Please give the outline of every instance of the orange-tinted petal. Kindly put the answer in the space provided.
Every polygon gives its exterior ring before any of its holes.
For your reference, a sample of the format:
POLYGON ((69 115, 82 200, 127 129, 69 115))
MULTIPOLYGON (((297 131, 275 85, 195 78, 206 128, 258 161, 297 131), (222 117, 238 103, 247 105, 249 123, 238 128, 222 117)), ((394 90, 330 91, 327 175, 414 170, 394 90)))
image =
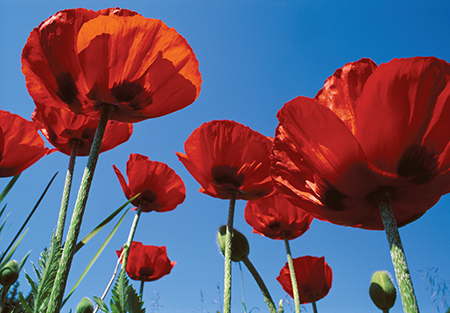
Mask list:
POLYGON ((222 120, 205 123, 195 130, 185 142, 186 155, 177 153, 180 160, 186 167, 191 174, 202 186, 200 191, 212 196, 224 199, 230 198, 230 189, 238 191, 237 198, 248 200, 268 196, 274 192, 273 184, 269 175, 271 139, 264 136, 239 123, 232 121, 222 120))
POLYGON ((134 206, 141 206, 142 212, 152 212, 150 211, 165 212, 170 211, 176 208, 179 204, 183 202, 185 198, 185 187, 183 182, 179 176, 169 167, 163 163, 155 161, 150 161, 148 157, 137 154, 131 154, 127 164, 127 174, 129 183, 127 184, 119 170, 114 165, 114 168, 127 198, 129 199, 138 194, 141 195, 132 202, 134 206))
POLYGON ((125 122, 137 122, 149 118, 161 116, 183 108, 190 104, 197 98, 200 91, 201 79, 195 54, 184 38, 159 20, 147 19, 132 11, 119 9, 108 9, 95 12, 82 9, 60 11, 48 19, 32 32, 24 48, 22 56, 22 68, 30 95, 38 102, 67 109, 97 118, 104 104, 115 106, 110 115, 110 119, 125 122))
MULTIPOLYGON (((37 124, 41 131, 51 144, 57 148, 61 152, 70 155, 73 147, 73 143, 77 141, 77 156, 85 156, 89 155, 91 146, 93 141, 98 123, 98 120, 57 108, 38 104, 32 116, 33 121, 37 124)), ((104 152, 110 150, 128 140, 132 133, 133 128, 132 124, 109 121, 107 125, 102 143, 100 152, 104 152)))
POLYGON ((245 210, 245 219, 248 224, 253 227, 253 232, 273 239, 284 240, 285 237, 290 240, 294 239, 300 236, 308 230, 313 217, 305 211, 298 207, 293 206, 292 203, 287 200, 284 195, 280 193, 276 193, 275 195, 261 199, 252 200, 248 201, 245 210))
POLYGON ((353 133, 355 132, 356 124, 355 118, 356 116, 356 108, 359 102, 366 81, 376 68, 376 64, 371 59, 361 59, 360 61, 348 63, 343 67, 335 71, 335 73, 325 81, 323 89, 319 91, 315 98, 316 101, 328 107, 340 118, 353 133))
MULTIPOLYGON (((420 145, 432 118, 436 119, 439 113, 435 112, 437 99, 446 86, 450 70, 450 66, 443 61, 433 58, 410 58, 393 60, 388 63, 380 65, 367 81, 360 101, 363 106, 358 112, 357 125, 355 134, 364 150, 368 159, 380 169, 391 172, 396 173, 399 162, 405 150, 410 146, 415 144, 420 145)), ((442 138, 442 142, 447 143, 450 138, 442 138)))
POLYGON ((1 152, 0 165, 0 177, 5 177, 14 176, 20 173, 33 164, 49 152, 48 148, 45 148, 43 139, 38 134, 36 125, 32 122, 28 121, 17 115, 9 113, 10 112, 0 110, 0 126, 3 136, 3 148, 1 152))

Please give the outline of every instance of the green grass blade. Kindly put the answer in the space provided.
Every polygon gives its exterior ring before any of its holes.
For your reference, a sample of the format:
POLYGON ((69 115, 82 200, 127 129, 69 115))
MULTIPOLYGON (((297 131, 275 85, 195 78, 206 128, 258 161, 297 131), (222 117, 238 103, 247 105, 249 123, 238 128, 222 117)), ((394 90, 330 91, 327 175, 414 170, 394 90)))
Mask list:
POLYGON ((58 172, 54 174, 54 175, 49 182, 47 186, 43 192, 33 208, 25 221, 8 247, 4 252, 1 258, 0 257, 0 262, 2 262, 5 255, 17 239, 20 234, 26 226, 29 221, 37 209, 40 203, 47 192, 53 181, 58 173, 58 172))
POLYGON ((117 209, 103 221, 97 226, 85 237, 78 243, 76 247, 75 252, 77 252, 90 240, 104 227, 116 216, 130 203, 140 195, 139 193, 132 198, 126 202, 121 206, 117 209))
POLYGON ((31 252, 31 249, 22 259, 19 264, 19 271, 21 271, 23 267, 31 252))
POLYGON ((9 182, 0 195, 0 204, 12 188, 18 179, 20 175, 20 173, 16 175, 9 181, 9 182))
POLYGON ((22 306, 24 310, 28 313, 33 313, 33 310, 32 309, 20 291, 19 293, 19 299, 22 306))
POLYGON ((17 241, 14 246, 13 246, 9 252, 3 259, 2 263, 0 264, 0 268, 3 268, 5 264, 9 261, 16 250, 20 242, 21 242, 28 230, 28 228, 17 241))
POLYGON ((62 305, 63 306, 84 278, 90 269, 96 261, 116 232, 118 228, 121 224, 128 211, 125 211, 121 218, 120 219, 117 223, 101 246, 87 266, 86 268, 81 275, 63 302, 62 305))

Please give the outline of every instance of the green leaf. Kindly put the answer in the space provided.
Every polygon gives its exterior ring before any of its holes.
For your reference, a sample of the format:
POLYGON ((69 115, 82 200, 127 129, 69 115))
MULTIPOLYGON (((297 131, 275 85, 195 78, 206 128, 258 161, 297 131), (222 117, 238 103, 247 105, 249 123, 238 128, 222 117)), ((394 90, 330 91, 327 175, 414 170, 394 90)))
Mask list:
POLYGON ((1 264, 0 263, 0 268, 3 268, 5 264, 9 261, 16 250, 19 244, 22 240, 26 233, 27 233, 28 229, 22 234, 22 235, 6 256, 3 257, 3 260, 1 264))
POLYGON ((106 304, 102 299, 95 296, 93 297, 96 304, 98 305, 99 309, 103 311, 104 312, 109 313, 109 310, 106 304))
POLYGON ((120 272, 119 276, 114 287, 112 291, 111 308, 112 309, 114 313, 126 313, 126 310, 128 298, 128 293, 127 289, 128 285, 128 280, 125 275, 125 271, 122 269, 120 272))
POLYGON ((116 216, 130 203, 140 195, 139 193, 132 198, 126 202, 117 209, 110 215, 98 225, 85 237, 78 243, 76 247, 75 252, 77 252, 90 240, 104 227, 116 216))
POLYGON ((64 300, 62 304, 62 306, 63 306, 76 289, 87 274, 90 269, 96 261, 116 232, 118 228, 121 224, 128 211, 125 211, 124 213, 113 229, 103 243, 92 259, 87 266, 77 281, 74 286, 64 300))
POLYGON ((0 204, 12 188, 18 179, 20 175, 20 173, 16 175, 9 181, 9 182, 0 195, 0 204))
POLYGON ((143 313, 146 311, 143 307, 143 302, 136 292, 132 285, 129 285, 127 289, 128 296, 127 311, 131 313, 143 313))
POLYGON ((37 209, 40 203, 47 192, 53 181, 58 173, 58 172, 54 174, 54 175, 49 182, 47 186, 43 192, 33 208, 29 214, 27 218, 11 242, 2 255, 0 259, 0 262, 2 262, 5 254, 7 253, 27 224, 37 209))
POLYGON ((59 264, 61 255, 61 248, 57 243, 55 234, 53 232, 50 247, 48 253, 44 252, 41 254, 42 260, 39 262, 41 270, 41 275, 39 280, 36 294, 34 298, 34 304, 35 312, 40 312, 42 308, 45 312, 45 308, 52 290, 59 264))
POLYGON ((19 293, 19 299, 22 306, 24 310, 28 313, 33 313, 33 310, 32 309, 20 291, 19 293))
POLYGON ((23 267, 31 252, 31 249, 22 259, 20 263, 19 264, 19 271, 21 271, 23 267))

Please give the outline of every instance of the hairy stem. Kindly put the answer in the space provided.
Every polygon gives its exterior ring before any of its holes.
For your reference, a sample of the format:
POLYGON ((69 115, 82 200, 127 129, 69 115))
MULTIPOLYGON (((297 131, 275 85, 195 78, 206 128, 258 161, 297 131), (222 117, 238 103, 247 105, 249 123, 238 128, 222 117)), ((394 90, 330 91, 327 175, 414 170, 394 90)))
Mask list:
POLYGON ((75 252, 78 237, 81 226, 89 192, 98 159, 105 130, 112 107, 110 106, 105 106, 102 112, 86 166, 82 179, 71 221, 67 237, 61 258, 61 261, 59 266, 50 298, 47 311, 49 313, 55 313, 59 312, 65 289, 68 275, 75 252))
POLYGON ((272 298, 263 280, 247 256, 242 259, 242 261, 246 266, 254 278, 258 285, 264 297, 264 299, 270 311, 270 313, 277 313, 277 310, 274 303, 272 298))
POLYGON ((296 313, 300 313, 300 305, 299 294, 298 290, 297 281, 294 268, 291 252, 288 238, 287 237, 285 233, 284 235, 284 239, 286 250, 288 263, 290 274, 293 292, 294 297, 295 307, 296 313))
POLYGON ((56 242, 59 247, 61 246, 62 242, 67 211, 71 189, 74 169, 75 163, 79 142, 74 140, 72 144, 72 149, 69 161, 63 193, 59 215, 56 233, 55 236, 56 242))
POLYGON ((404 310, 405 313, 418 313, 419 311, 407 263, 404 250, 402 245, 397 225, 390 203, 390 195, 387 193, 379 197, 378 202, 379 207, 385 230, 389 244, 391 256, 395 271, 404 310))
POLYGON ((232 246, 233 224, 234 218, 235 204, 237 193, 237 191, 231 189, 231 192, 228 215, 226 234, 225 249, 225 263, 224 286, 224 308, 223 313, 231 313, 231 252, 232 246))
POLYGON ((140 216, 142 211, 143 203, 141 203, 138 208, 137 212, 134 218, 126 244, 123 247, 123 252, 122 269, 125 270, 126 268, 127 263, 130 249, 137 227, 140 216))

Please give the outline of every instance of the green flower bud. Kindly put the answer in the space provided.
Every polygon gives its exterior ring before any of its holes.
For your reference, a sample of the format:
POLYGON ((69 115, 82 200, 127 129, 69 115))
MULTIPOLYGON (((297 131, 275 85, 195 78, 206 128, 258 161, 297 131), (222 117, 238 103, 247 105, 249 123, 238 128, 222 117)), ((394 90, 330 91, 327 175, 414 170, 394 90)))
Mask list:
POLYGON ((10 286, 14 284, 17 280, 19 276, 19 265, 17 261, 16 260, 12 260, 8 262, 7 262, 4 267, 0 270, 0 284, 4 286, 10 286))
POLYGON ((373 274, 370 286, 369 293, 372 300, 377 307, 381 310, 388 310, 393 307, 396 299, 396 290, 389 273, 386 271, 378 271, 373 274))
POLYGON ((79 303, 76 310, 77 312, 78 313, 92 313, 94 310, 94 306, 92 302, 89 298, 85 297, 83 297, 79 303))
MULTIPOLYGON (((245 236, 241 233, 234 229, 233 232, 232 245, 232 249, 231 260, 235 262, 241 261, 248 256, 249 252, 249 244, 245 236)), ((219 228, 217 235, 218 243, 222 254, 225 254, 226 229, 226 225, 224 225, 219 228)))

